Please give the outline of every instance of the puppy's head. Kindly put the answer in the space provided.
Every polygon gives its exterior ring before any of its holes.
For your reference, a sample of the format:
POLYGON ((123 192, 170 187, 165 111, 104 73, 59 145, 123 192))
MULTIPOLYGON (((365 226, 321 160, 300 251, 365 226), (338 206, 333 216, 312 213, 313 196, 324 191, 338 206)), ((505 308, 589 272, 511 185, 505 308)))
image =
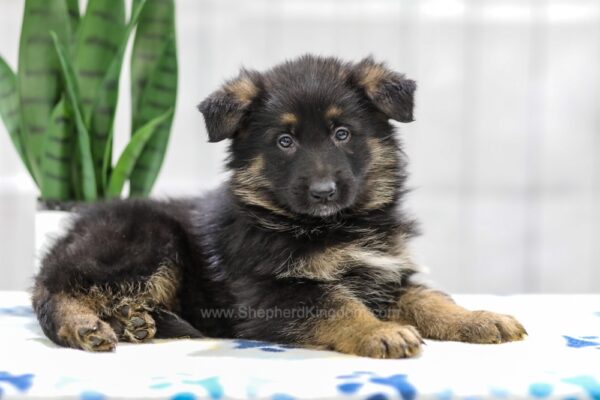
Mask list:
POLYGON ((203 113, 211 143, 232 138, 229 166, 234 170, 232 184, 234 193, 247 204, 264 208, 279 214, 298 214, 315 217, 328 217, 346 209, 375 209, 393 201, 398 190, 398 178, 403 175, 397 146, 389 119, 404 122, 412 122, 415 82, 368 58, 356 63, 346 63, 334 58, 306 56, 286 62, 264 73, 243 70, 238 77, 228 82, 201 103, 199 109, 203 113))

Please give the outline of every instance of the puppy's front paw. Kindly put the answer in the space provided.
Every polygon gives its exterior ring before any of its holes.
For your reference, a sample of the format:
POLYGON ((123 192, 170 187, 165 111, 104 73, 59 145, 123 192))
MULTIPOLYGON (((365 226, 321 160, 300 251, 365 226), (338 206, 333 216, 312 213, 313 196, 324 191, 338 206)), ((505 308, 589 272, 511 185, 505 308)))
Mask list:
POLYGON ((528 335, 523 326, 513 317, 509 315, 499 314, 487 311, 474 311, 469 313, 460 323, 458 330, 460 340, 465 342, 482 344, 499 343, 522 340, 528 335))
POLYGON ((367 330, 359 337, 355 348, 354 353, 361 356, 375 358, 405 358, 417 356, 421 351, 421 347, 422 339, 416 328, 408 325, 401 325, 391 322, 386 322, 377 326, 371 330, 367 330))

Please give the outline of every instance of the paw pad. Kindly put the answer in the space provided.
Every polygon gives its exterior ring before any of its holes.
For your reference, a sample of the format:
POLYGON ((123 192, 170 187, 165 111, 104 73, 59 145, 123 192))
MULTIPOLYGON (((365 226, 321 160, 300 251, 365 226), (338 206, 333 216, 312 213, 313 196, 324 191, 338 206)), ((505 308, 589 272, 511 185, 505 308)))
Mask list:
POLYGON ((146 341, 152 339, 156 332, 155 322, 149 313, 142 304, 127 303, 117 306, 113 315, 113 321, 111 322, 119 336, 123 340, 135 343, 146 341))

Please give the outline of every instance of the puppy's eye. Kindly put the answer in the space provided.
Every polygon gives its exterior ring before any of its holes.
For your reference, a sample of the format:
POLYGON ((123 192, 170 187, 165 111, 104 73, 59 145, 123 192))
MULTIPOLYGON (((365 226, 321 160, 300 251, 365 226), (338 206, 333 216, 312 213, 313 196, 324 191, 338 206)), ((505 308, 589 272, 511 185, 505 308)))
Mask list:
POLYGON ((339 127, 335 129, 334 134, 334 138, 338 141, 343 142, 349 140, 350 136, 350 133, 348 129, 343 127, 339 127))
POLYGON ((278 137, 277 142, 280 148, 287 149, 294 145, 294 141, 292 137, 291 136, 287 134, 283 134, 278 137))

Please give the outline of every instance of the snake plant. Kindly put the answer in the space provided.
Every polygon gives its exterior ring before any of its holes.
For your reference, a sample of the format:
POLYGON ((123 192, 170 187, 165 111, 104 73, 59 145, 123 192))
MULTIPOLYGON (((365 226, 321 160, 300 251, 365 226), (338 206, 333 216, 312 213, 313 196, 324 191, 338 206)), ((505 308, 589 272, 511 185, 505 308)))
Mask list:
POLYGON ((0 114, 17 152, 40 190, 42 200, 89 201, 120 196, 128 181, 130 196, 146 196, 150 193, 163 161, 170 133, 177 94, 177 57, 174 18, 174 0, 133 0, 131 17, 126 21, 125 0, 89 0, 84 14, 80 15, 78 0, 26 0, 20 40, 18 70, 16 74, 0 56, 0 114), (112 161, 113 145, 113 128, 119 93, 119 83, 125 50, 134 31, 131 61, 131 139, 116 162, 112 161))

